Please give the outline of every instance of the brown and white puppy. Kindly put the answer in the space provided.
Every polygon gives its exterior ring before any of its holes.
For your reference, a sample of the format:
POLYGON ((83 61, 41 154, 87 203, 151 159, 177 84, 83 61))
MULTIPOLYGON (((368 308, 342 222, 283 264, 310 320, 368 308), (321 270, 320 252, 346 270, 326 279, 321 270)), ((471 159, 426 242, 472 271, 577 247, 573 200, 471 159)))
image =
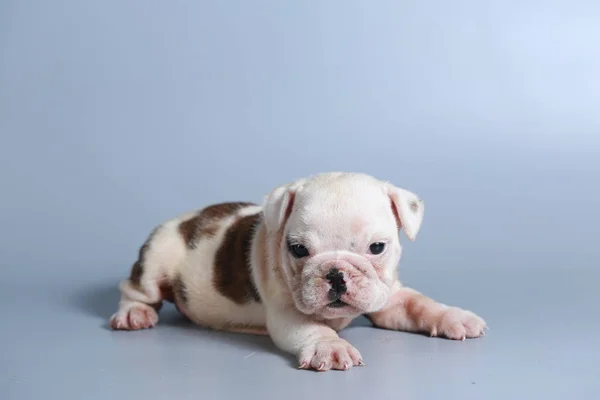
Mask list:
POLYGON ((300 368, 321 370, 342 369, 364 364, 359 351, 336 334, 358 316, 365 315, 376 327, 426 333, 460 340, 483 335, 486 323, 472 312, 438 303, 414 290, 403 286, 397 276, 397 266, 401 256, 399 229, 403 230, 410 240, 414 240, 420 228, 424 212, 424 204, 415 194, 364 174, 336 173, 321 174, 278 187, 269 194, 261 206, 248 203, 228 203, 213 205, 168 221, 156 228, 142 247, 130 275, 120 286, 122 295, 118 311, 111 317, 110 326, 114 329, 135 330, 154 326, 158 320, 157 312, 164 300, 173 302, 180 311, 195 323, 215 329, 269 335, 278 347, 297 356, 300 368))

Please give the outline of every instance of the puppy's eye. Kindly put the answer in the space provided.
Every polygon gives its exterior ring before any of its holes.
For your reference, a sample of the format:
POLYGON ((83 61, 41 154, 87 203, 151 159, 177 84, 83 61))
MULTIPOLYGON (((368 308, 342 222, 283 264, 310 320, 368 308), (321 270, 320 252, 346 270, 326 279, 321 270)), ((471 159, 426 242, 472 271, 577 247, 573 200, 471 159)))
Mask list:
POLYGON ((369 248, 370 252, 375 255, 381 254, 384 251, 385 247, 385 243, 381 242, 376 242, 372 244, 371 244, 369 248))
POLYGON ((295 258, 301 258, 305 257, 309 255, 309 253, 308 249, 304 246, 300 244, 289 245, 289 249, 292 254, 295 258))

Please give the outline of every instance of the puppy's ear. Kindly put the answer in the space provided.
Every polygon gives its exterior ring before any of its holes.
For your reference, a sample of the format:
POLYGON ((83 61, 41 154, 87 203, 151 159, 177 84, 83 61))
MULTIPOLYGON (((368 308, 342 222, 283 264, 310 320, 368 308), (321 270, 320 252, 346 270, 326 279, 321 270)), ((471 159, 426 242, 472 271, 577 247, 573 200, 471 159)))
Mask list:
POLYGON ((392 208, 398 224, 404 231, 409 240, 414 241, 421 226, 424 214, 424 202, 415 194, 407 190, 395 187, 395 186, 389 183, 384 183, 385 190, 390 199, 392 208))
POLYGON ((305 181, 305 178, 292 183, 280 186, 275 189, 266 196, 263 205, 263 213, 266 227, 268 232, 276 232, 284 225, 292 212, 296 193, 300 190, 302 185, 305 181))

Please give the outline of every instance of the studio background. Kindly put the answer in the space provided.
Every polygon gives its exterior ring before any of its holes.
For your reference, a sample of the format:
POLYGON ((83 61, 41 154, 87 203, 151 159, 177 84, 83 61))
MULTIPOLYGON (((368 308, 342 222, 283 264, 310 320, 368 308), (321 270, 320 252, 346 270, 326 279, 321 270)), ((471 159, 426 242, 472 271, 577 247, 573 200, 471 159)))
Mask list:
MULTIPOLYGON (((294 2, 268 1, 7 1, 0 2, 0 309, 3 315, 0 398, 8 399, 36 398, 35 383, 67 398, 115 398, 122 395, 165 394, 179 384, 180 398, 194 397, 196 380, 181 382, 148 360, 148 347, 161 354, 171 351, 150 331, 126 338, 107 331, 104 324, 118 303, 117 281, 126 276, 146 235, 157 224, 180 213, 219 201, 246 200, 259 202, 274 186, 317 172, 340 170, 369 173, 420 194, 426 205, 424 224, 416 242, 406 244, 400 275, 409 284, 439 300, 472 309, 490 322, 492 337, 440 356, 436 346, 455 346, 442 341, 420 343, 443 359, 431 370, 447 377, 463 399, 471 393, 500 399, 518 389, 553 396, 597 393, 592 355, 599 350, 589 337, 598 332, 597 293, 600 186, 600 3, 593 1, 316 1, 294 2), (146 360, 164 380, 138 371, 133 359, 146 360), (472 372, 465 390, 453 378, 472 372), (537 335, 552 335, 539 343, 537 335), (564 365, 579 365, 577 373, 564 365)), ((260 365, 304 382, 347 381, 341 374, 299 375, 282 356, 269 355, 239 373, 247 378, 260 365)), ((418 387, 409 374, 399 374, 380 384, 380 399, 406 392, 437 395, 442 386, 418 387)), ((233 368, 237 338, 232 346, 211 368, 216 371, 233 368)), ((202 389, 218 398, 231 389, 217 377, 202 389)), ((371 351, 371 364, 398 362, 389 351, 371 351)), ((200 346, 189 332, 186 345, 206 348, 216 336, 203 331, 200 346)), ((398 369, 415 372, 404 359, 398 369)), ((357 383, 367 378, 352 370, 357 383)), ((359 335, 383 335, 372 330, 359 335)))

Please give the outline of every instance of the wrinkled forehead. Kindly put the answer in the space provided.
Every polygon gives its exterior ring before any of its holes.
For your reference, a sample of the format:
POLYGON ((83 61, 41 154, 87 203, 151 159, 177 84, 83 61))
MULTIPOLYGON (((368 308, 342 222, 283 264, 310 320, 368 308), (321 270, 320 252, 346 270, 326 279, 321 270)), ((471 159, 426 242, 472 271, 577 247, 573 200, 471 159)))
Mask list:
POLYGON ((329 240, 353 238, 357 240, 366 239, 375 234, 388 234, 395 230, 395 222, 391 208, 390 199, 379 185, 350 184, 313 188, 309 187, 300 192, 295 200, 294 211, 290 218, 290 229, 289 233, 309 239, 329 240))

